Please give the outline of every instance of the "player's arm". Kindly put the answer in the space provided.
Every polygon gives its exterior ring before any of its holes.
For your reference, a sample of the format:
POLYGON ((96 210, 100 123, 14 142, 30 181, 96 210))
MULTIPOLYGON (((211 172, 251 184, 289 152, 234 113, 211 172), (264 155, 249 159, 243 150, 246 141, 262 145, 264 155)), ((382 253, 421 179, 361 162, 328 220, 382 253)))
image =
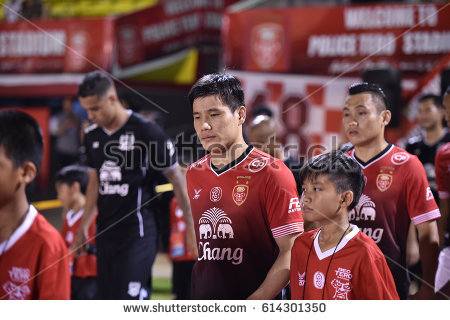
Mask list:
POLYGON ((272 299, 288 284, 290 276, 290 271, 291 249, 296 238, 301 233, 294 233, 275 239, 280 251, 276 260, 269 271, 264 281, 256 291, 247 298, 250 300, 267 300, 272 299))
POLYGON ((89 168, 89 181, 86 190, 86 201, 83 216, 73 244, 71 249, 73 250, 76 255, 78 255, 86 251, 88 246, 88 239, 87 239, 89 227, 94 219, 97 210, 96 203, 97 205, 99 182, 97 172, 96 170, 89 168))
POLYGON ((196 243, 194 226, 192 214, 188 196, 186 182, 182 174, 178 164, 177 164, 164 171, 164 174, 167 179, 173 186, 173 191, 178 201, 179 205, 183 212, 184 220, 186 224, 186 245, 189 251, 193 252, 196 256, 198 251, 197 248, 196 243))
POLYGON ((442 199, 442 197, 439 201, 441 216, 438 220, 439 241, 439 244, 442 246, 444 243, 444 236, 446 231, 448 220, 450 209, 450 199, 442 199))
POLYGON ((417 294, 410 297, 412 299, 432 299, 435 297, 434 292, 434 287, 435 275, 438 263, 439 247, 439 238, 437 224, 435 220, 427 221, 416 225, 418 231, 419 241, 419 248, 422 266, 423 282, 417 294))

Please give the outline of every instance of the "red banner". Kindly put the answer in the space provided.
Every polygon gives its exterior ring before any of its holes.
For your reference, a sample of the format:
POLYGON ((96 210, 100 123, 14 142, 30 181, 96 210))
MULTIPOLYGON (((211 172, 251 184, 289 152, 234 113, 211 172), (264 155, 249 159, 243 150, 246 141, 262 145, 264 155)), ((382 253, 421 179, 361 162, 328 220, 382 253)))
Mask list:
POLYGON ((112 60, 114 29, 114 21, 110 19, 79 19, 67 20, 60 20, 32 21, 32 23, 25 21, 14 23, 0 23, 0 73, 82 73, 100 68, 110 70, 112 60))
POLYGON ((314 7, 303 7, 276 9, 257 9, 227 13, 224 19, 223 34, 224 63, 228 68, 250 71, 257 71, 328 75, 346 73, 346 75, 360 75, 362 70, 373 66, 390 65, 401 70, 405 74, 412 76, 419 75, 431 70, 436 62, 444 55, 450 51, 450 4, 427 4, 405 5, 397 5, 314 7))
POLYGON ((118 62, 120 67, 125 67, 146 61, 172 53, 192 46, 204 44, 220 45, 222 14, 226 7, 237 1, 233 0, 205 0, 201 1, 183 0, 170 0, 149 8, 121 17, 117 19, 118 62))

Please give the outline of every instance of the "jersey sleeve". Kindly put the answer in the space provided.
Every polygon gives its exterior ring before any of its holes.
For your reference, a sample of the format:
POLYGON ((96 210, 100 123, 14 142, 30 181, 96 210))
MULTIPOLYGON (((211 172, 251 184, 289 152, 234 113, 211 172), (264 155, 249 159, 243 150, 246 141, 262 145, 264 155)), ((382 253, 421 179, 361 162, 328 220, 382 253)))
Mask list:
POLYGON ((445 156, 445 151, 450 152, 450 144, 446 144, 438 150, 438 153, 436 154, 435 161, 436 181, 438 193, 440 199, 450 199, 450 174, 449 176, 450 161, 446 161, 445 156))
POLYGON ((429 186, 425 171, 422 165, 416 156, 412 156, 406 164, 405 171, 406 175, 404 180, 406 193, 406 198, 409 216, 415 225, 436 219, 440 217, 440 213, 429 186))
POLYGON ((295 239, 291 251, 290 274, 291 300, 298 300, 302 299, 302 296, 304 288, 299 285, 300 279, 304 281, 305 274, 300 274, 299 266, 298 260, 302 261, 302 259, 306 259, 307 253, 301 252, 302 248, 301 242, 303 239, 304 233, 295 239))
POLYGON ((277 161, 267 168, 268 179, 265 192, 266 207, 269 224, 274 238, 282 237, 294 233, 303 231, 303 221, 297 188, 292 172, 280 161, 277 161))
POLYGON ((146 138, 148 141, 150 146, 149 151, 149 162, 152 168, 158 171, 165 171, 176 163, 176 157, 174 144, 158 125, 153 122, 149 122, 146 126, 146 138))
POLYGON ((375 256, 370 254, 368 258, 362 259, 358 273, 358 279, 355 281, 359 287, 358 293, 356 299, 367 300, 399 300, 399 298, 391 272, 382 253, 381 252, 375 256))
POLYGON ((39 274, 37 276, 37 300, 66 300, 70 299, 70 278, 69 257, 65 245, 61 239, 54 237, 51 244, 48 243, 41 248, 41 258, 38 270, 39 274))

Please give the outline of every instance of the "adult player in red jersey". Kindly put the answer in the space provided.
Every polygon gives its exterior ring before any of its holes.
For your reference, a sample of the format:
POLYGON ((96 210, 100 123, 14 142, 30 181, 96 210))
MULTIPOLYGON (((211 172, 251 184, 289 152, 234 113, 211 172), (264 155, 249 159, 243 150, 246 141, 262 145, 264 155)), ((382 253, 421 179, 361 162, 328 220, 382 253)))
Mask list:
POLYGON ((34 180, 41 162, 43 146, 41 131, 36 121, 28 115, 20 111, 8 110, 0 112, 0 299, 11 299, 15 300, 32 299, 70 299, 70 284, 69 261, 66 247, 60 235, 33 206, 28 203, 25 191, 26 186, 34 180))
POLYGON ((331 153, 323 154, 312 159, 302 168, 299 175, 303 190, 302 199, 302 212, 306 220, 320 224, 320 229, 309 231, 299 236, 295 241, 292 249, 290 275, 290 285, 293 299, 319 300, 394 299, 399 299, 392 276, 383 254, 373 240, 359 230, 357 226, 349 223, 348 214, 357 204, 364 188, 364 175, 358 164, 352 159, 338 150, 331 153))
POLYGON ((419 248, 423 272, 423 282, 418 293, 411 298, 429 299, 434 297, 434 280, 437 264, 437 259, 439 250, 437 225, 435 220, 441 216, 428 184, 424 169, 417 157, 410 154, 385 140, 384 131, 391 118, 391 113, 386 108, 387 104, 385 95, 377 85, 365 83, 351 85, 343 110, 343 125, 347 136, 354 147, 349 153, 359 164, 362 168, 367 182, 359 203, 349 214, 349 220, 355 224, 378 244, 385 256, 394 278, 400 299, 407 299, 409 292, 409 281, 406 268, 406 244, 408 231, 411 219, 418 230, 419 242, 419 248))
MULTIPOLYGON (((435 161, 436 175, 436 181, 440 200, 440 208, 442 217, 438 221, 440 241, 443 247, 440 253, 438 269, 436 273, 435 289, 438 293, 438 297, 449 299, 450 295, 450 221, 449 217, 450 213, 450 143, 447 143, 439 149, 436 155, 435 161)), ((447 111, 446 118, 448 126, 450 127, 450 85, 445 92, 443 101, 447 111)))
MULTIPOLYGON (((61 169, 56 176, 55 181, 58 199, 61 201, 64 215, 63 225, 61 230, 61 234, 66 244, 67 248, 71 248, 80 224, 84 211, 84 207, 86 199, 85 193, 89 178, 88 168, 77 165, 71 165, 61 169)), ((97 261, 95 251, 95 235, 96 225, 94 220, 88 230, 89 248, 86 253, 76 257, 72 254, 70 267, 71 273, 71 300, 91 300, 97 298, 97 261)))
POLYGON ((209 154, 190 166, 187 173, 188 190, 194 219, 199 254, 192 276, 192 299, 271 299, 277 296, 289 281, 290 250, 297 235, 303 231, 303 223, 296 186, 292 173, 281 161, 246 144, 242 134, 242 126, 246 117, 246 111, 243 92, 240 82, 234 76, 222 74, 210 74, 203 77, 191 88, 188 97, 193 110, 194 126, 199 139, 209 154))

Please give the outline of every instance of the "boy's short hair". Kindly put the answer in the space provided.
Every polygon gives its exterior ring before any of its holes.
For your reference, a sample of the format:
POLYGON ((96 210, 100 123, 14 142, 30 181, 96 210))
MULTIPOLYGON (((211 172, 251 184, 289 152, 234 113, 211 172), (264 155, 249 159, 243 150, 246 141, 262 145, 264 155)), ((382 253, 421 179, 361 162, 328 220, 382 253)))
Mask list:
POLYGON ((442 101, 442 97, 439 96, 434 94, 425 94, 421 96, 420 96, 418 100, 419 103, 421 103, 427 100, 431 99, 436 107, 439 108, 445 109, 445 108, 442 101))
POLYGON ((65 167, 60 170, 56 176, 55 183, 62 183, 67 184, 71 187, 75 182, 79 182, 81 193, 85 194, 86 190, 89 180, 89 175, 87 167, 76 165, 71 165, 65 167))
POLYGON ((301 169, 299 173, 301 185, 305 180, 314 180, 319 176, 327 176, 329 180, 335 184, 337 193, 342 193, 349 190, 353 192, 353 201, 348 208, 350 212, 357 205, 363 191, 365 184, 365 180, 363 172, 357 162, 340 151, 333 151, 315 157, 306 163, 301 169))
POLYGON ((237 78, 232 75, 226 74, 209 74, 204 76, 195 83, 189 92, 188 98, 191 108, 193 107, 193 103, 195 99, 202 97, 214 95, 218 95, 221 102, 230 107, 231 111, 233 112, 241 106, 245 106, 244 95, 241 83, 237 78))
POLYGON ((371 94, 372 99, 376 104, 378 113, 380 113, 388 108, 387 98, 384 92, 378 84, 364 82, 352 84, 349 88, 349 96, 363 93, 367 93, 371 94))
POLYGON ((41 130, 36 120, 32 117, 24 112, 16 110, 4 110, 0 112, 0 147, 4 148, 6 154, 12 162, 16 169, 28 161, 32 162, 35 166, 37 171, 39 171, 42 160, 43 150, 43 139, 41 130))
POLYGON ((105 73, 100 71, 94 71, 87 74, 83 79, 78 88, 78 96, 85 98, 91 96, 97 96, 101 98, 105 95, 110 88, 114 86, 112 79, 105 73))

